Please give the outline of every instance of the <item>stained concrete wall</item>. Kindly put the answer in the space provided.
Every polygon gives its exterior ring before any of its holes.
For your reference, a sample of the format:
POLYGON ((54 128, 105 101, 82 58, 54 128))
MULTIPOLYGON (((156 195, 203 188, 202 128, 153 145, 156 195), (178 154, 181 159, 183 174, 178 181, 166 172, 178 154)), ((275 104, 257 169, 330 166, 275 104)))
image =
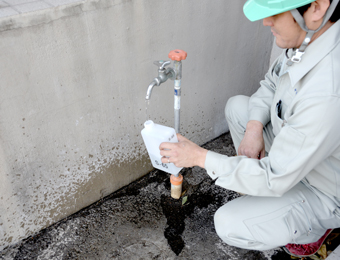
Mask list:
POLYGON ((173 82, 169 81, 154 89, 150 103, 146 109, 145 97, 147 86, 158 73, 153 61, 167 58, 168 51, 178 48, 186 50, 189 56, 183 63, 181 127, 183 134, 199 144, 203 144, 228 130, 224 117, 224 106, 228 98, 236 94, 250 94, 254 92, 268 67, 273 36, 259 22, 251 23, 242 15, 242 7, 245 1, 205 0, 151 0, 147 1, 117 0, 90 0, 83 2, 12 16, 0 18, 0 193, 0 249, 32 234, 96 201, 147 173, 152 169, 140 133, 147 116, 157 123, 173 127, 173 82))
POLYGON ((283 50, 284 49, 279 48, 276 44, 275 42, 276 40, 274 37, 271 53, 269 64, 270 65, 282 54, 283 50))

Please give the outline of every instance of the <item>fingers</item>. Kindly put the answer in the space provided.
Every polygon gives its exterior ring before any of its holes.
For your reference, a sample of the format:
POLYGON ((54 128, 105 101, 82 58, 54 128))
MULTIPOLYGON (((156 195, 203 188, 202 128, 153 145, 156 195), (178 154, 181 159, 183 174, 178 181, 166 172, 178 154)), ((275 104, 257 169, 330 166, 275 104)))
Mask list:
POLYGON ((167 156, 163 156, 161 159, 161 162, 166 164, 173 163, 174 163, 176 167, 177 165, 177 161, 176 157, 167 156))
POLYGON ((242 155, 241 146, 242 145, 240 145, 237 152, 237 155, 240 155, 238 156, 242 155))
POLYGON ((172 163, 178 167, 190 167, 197 166, 204 167, 207 151, 191 141, 179 134, 177 135, 179 142, 177 143, 162 143, 160 146, 160 155, 164 157, 161 158, 162 163, 172 163))
POLYGON ((179 142, 187 141, 188 139, 181 135, 182 134, 177 133, 177 138, 179 142))
POLYGON ((249 153, 249 155, 246 155, 247 157, 255 159, 259 159, 260 153, 256 153, 252 152, 254 153, 249 153))
POLYGON ((172 154, 172 150, 160 150, 160 155, 164 157, 170 157, 174 154, 172 154))
POLYGON ((175 157, 173 157, 163 156, 161 159, 162 163, 175 163, 176 161, 175 157))
POLYGON ((241 156, 241 155, 245 156, 249 158, 258 159, 263 158, 261 157, 262 155, 262 151, 259 152, 255 150, 243 149, 242 148, 240 149, 239 147, 238 151, 238 155, 241 156))
POLYGON ((159 149, 162 150, 170 150, 174 147, 175 143, 164 142, 160 144, 159 149))
POLYGON ((263 149, 260 154, 259 157, 259 159, 261 159, 265 157, 265 150, 263 149))
MULTIPOLYGON (((179 144, 182 142, 187 141, 189 140, 180 134, 177 134, 178 142, 178 143, 174 143, 164 142, 160 144, 159 148, 161 151, 168 150, 172 150, 176 149, 179 145, 184 147, 186 145, 182 144, 179 144)), ((169 156, 171 154, 165 153, 164 154, 160 153, 165 156, 169 156)))
POLYGON ((171 157, 176 155, 179 147, 179 143, 161 143, 160 148, 159 146, 160 151, 160 155, 167 157, 171 157))
POLYGON ((161 162, 164 163, 171 163, 170 158, 171 157, 165 157, 165 156, 161 158, 161 162))

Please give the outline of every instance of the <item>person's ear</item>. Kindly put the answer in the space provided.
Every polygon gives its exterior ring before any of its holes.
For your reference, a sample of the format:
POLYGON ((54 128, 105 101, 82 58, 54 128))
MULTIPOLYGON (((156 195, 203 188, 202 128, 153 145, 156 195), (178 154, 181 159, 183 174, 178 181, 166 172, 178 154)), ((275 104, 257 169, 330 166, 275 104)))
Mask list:
POLYGON ((317 0, 313 2, 312 1, 311 5, 306 12, 305 11, 304 17, 306 24, 309 29, 315 30, 320 26, 327 11, 330 5, 330 0, 317 0))
POLYGON ((317 0, 311 3, 311 7, 306 11, 306 15, 309 15, 313 22, 316 22, 320 20, 323 20, 324 15, 325 15, 330 5, 330 0, 317 0))

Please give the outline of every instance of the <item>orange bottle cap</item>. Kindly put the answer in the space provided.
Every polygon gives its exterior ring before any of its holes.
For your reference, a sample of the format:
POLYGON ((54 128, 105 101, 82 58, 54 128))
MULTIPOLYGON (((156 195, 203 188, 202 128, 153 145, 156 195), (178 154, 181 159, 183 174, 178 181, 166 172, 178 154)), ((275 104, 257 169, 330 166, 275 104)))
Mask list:
POLYGON ((187 56, 187 52, 186 52, 182 50, 176 49, 177 50, 173 50, 169 53, 168 57, 172 60, 181 61, 181 60, 185 60, 187 56))
POLYGON ((183 177, 180 173, 177 178, 175 175, 171 174, 170 180, 171 184, 175 185, 179 185, 182 184, 183 180, 183 177))

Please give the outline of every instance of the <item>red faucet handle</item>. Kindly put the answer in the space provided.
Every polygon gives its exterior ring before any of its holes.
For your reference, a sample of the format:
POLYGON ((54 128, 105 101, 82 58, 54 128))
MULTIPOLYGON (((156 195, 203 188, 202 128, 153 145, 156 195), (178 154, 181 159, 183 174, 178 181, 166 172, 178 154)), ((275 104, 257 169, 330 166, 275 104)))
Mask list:
POLYGON ((181 60, 185 60, 187 56, 187 52, 186 52, 182 50, 176 49, 177 50, 173 50, 169 53, 168 57, 172 60, 181 61, 181 60))

